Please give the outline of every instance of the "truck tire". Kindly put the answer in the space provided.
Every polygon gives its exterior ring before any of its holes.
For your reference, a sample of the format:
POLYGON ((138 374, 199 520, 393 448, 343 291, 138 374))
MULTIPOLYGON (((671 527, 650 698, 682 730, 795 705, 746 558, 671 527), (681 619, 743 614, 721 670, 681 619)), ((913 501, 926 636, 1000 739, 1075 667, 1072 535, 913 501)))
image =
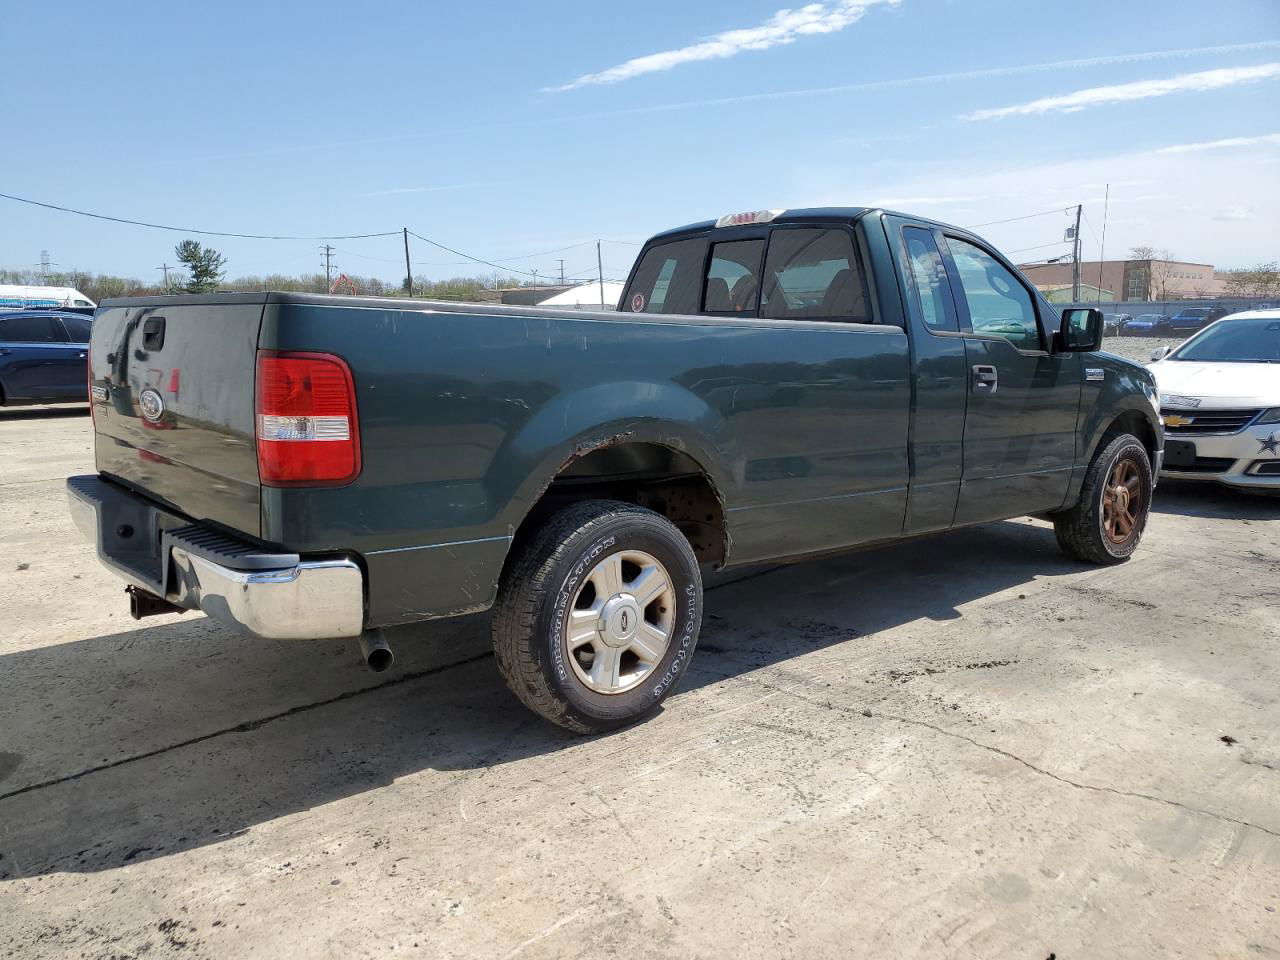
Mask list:
POLYGON ((492 630, 496 661, 507 685, 529 709, 558 725, 579 733, 606 732, 640 720, 656 710, 687 670, 697 642, 702 612, 702 584, 698 563, 686 538, 670 521, 650 510, 621 501, 593 500, 572 505, 550 516, 510 559, 500 585, 492 630))
POLYGON ((1085 475, 1080 499, 1076 506, 1053 517, 1056 537, 1060 547, 1068 555, 1086 562, 1103 565, 1117 564, 1128 560, 1140 541, 1149 514, 1153 489, 1153 478, 1149 457, 1141 441, 1131 434, 1119 434, 1107 441, 1095 455, 1085 475))

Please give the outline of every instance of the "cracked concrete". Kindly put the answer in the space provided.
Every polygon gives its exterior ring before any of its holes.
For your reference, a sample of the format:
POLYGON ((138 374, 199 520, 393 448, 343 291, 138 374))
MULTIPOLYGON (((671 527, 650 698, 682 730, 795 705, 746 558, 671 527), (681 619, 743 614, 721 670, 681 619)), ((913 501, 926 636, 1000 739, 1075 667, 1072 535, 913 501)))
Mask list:
POLYGON ((1161 488, 1146 542, 1133 562, 1108 571, 1062 560, 1044 523, 1024 520, 723 581, 709 593, 703 642, 683 686, 654 721, 595 741, 571 737, 532 719, 500 686, 481 618, 395 631, 396 673, 364 673, 352 644, 267 643, 234 636, 196 615, 129 621, 120 584, 98 567, 67 521, 59 475, 89 470, 88 421, 79 413, 0 412, 2 537, 0 665, 0 955, 39 957, 350 957, 399 953, 427 957, 874 957, 1280 956, 1280 802, 1278 720, 1280 503, 1196 488, 1161 488))

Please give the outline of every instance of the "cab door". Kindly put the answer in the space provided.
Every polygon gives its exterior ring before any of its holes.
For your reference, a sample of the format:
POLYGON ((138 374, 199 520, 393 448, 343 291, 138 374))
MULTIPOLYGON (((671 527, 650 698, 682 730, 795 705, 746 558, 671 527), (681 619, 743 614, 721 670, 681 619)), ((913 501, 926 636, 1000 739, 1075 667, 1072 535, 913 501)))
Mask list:
POLYGON ((1064 502, 1075 460, 1076 430, 1081 392, 1082 362, 1078 353, 1051 353, 1051 331, 1057 322, 1052 310, 1011 266, 975 237, 944 233, 947 267, 965 335, 965 355, 968 368, 968 396, 963 445, 963 474, 955 520, 957 525, 1031 514, 1057 508, 1064 502))

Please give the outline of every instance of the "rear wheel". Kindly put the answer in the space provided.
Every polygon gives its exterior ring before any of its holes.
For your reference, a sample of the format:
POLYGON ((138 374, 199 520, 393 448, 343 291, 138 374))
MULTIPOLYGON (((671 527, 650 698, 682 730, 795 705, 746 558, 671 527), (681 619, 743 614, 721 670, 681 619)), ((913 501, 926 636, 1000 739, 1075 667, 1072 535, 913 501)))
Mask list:
POLYGON ((604 732, 636 721, 655 711, 687 669, 695 647, 701 620, 702 586, 697 561, 686 538, 663 516, 635 505, 612 501, 586 501, 553 514, 511 559, 501 585, 492 629, 496 658, 505 681, 520 700, 533 711, 559 725, 578 732, 604 732))
POLYGON ((1152 470, 1146 450, 1140 440, 1131 434, 1120 434, 1111 439, 1096 454, 1085 475, 1080 500, 1074 508, 1054 516, 1055 531, 1059 545, 1069 556, 1095 564, 1116 564, 1126 561, 1137 548, 1149 515, 1153 486, 1152 470))

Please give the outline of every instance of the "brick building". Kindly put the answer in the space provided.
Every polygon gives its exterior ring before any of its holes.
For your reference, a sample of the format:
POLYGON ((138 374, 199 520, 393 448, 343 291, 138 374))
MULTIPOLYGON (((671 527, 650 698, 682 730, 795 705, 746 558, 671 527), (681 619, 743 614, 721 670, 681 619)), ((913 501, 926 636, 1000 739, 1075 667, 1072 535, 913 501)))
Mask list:
MULTIPOLYGON (((1208 264, 1159 260, 1081 261, 1080 280, 1082 287, 1089 284, 1091 297, 1100 294, 1103 301, 1168 300, 1210 298, 1223 295, 1224 283, 1215 276, 1215 268, 1208 264)), ((1020 264, 1020 269, 1041 291, 1057 291, 1072 284, 1072 263, 1020 264)))

